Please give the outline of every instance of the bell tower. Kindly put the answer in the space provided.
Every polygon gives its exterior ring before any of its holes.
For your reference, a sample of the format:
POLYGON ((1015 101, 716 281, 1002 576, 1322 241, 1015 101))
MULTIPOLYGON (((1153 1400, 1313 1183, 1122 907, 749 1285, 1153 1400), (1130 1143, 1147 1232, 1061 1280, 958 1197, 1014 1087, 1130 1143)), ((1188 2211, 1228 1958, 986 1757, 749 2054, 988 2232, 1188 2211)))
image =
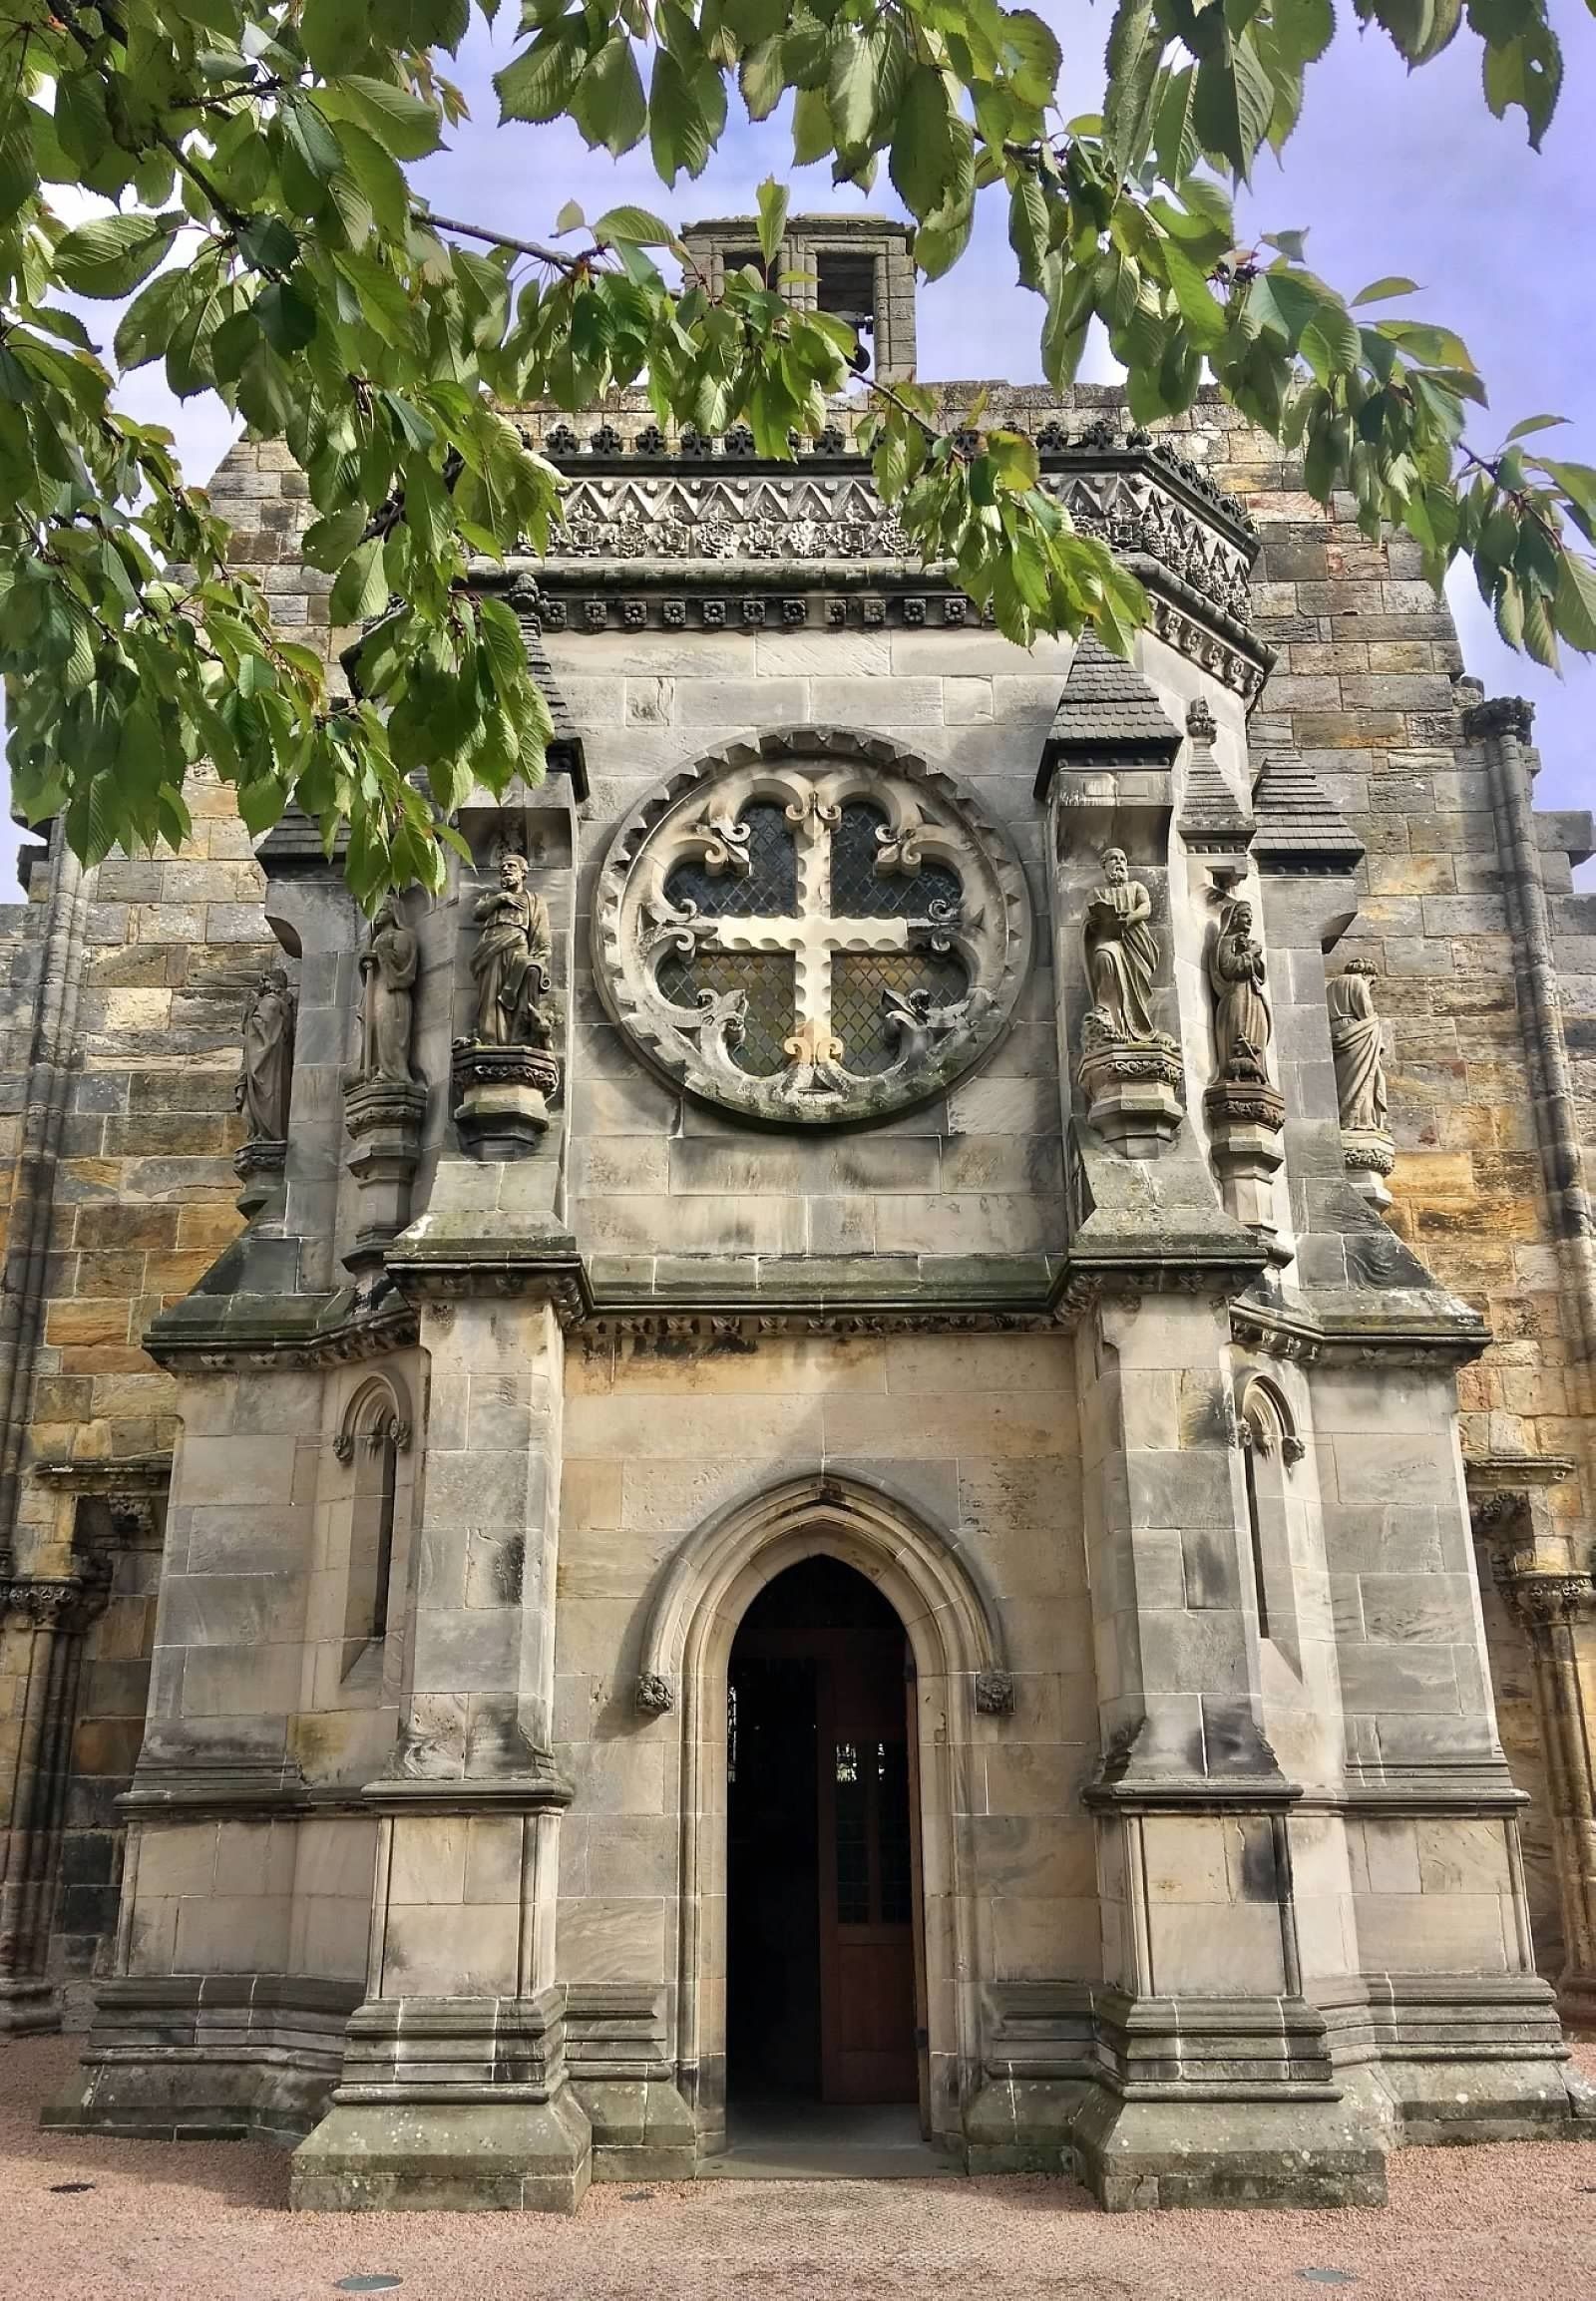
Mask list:
MULTIPOLYGON (((825 309, 849 321, 857 330, 872 373, 887 381, 909 380, 915 369, 915 278, 907 225, 885 217, 847 214, 790 216, 775 271, 787 277, 786 294, 797 309, 825 309)), ((727 271, 750 264, 762 270, 755 221, 749 216, 700 221, 685 227, 682 236, 690 258, 714 293, 719 291, 727 271)))

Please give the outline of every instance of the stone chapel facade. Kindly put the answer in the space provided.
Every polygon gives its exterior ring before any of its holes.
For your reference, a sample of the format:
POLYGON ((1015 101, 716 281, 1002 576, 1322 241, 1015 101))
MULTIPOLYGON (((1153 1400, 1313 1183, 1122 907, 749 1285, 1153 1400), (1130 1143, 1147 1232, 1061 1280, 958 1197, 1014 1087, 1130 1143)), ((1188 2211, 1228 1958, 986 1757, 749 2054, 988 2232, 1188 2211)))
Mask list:
MULTIPOLYGON (((82 2029, 82 2076, 53 2117, 115 2133, 268 2133, 294 2143, 297 2204, 573 2206, 589 2178, 692 2172, 752 2086, 919 2103, 925 2131, 971 2168, 1074 2168, 1108 2205, 1379 2199, 1397 2142, 1588 2131, 1558 2023, 1596 2020, 1594 1236, 1582 1165, 1596 1052, 1596 898, 1571 892, 1591 818, 1535 813, 1527 707, 1482 699, 1403 541, 1370 546, 1216 401, 1149 438, 1110 392, 996 388, 991 417, 1035 434, 1048 488, 1136 566, 1154 605, 1130 666, 1088 641, 1015 650, 906 548, 851 441, 852 406, 790 466, 762 465, 748 436, 664 438, 635 394, 582 422, 525 417, 571 482, 557 550, 500 571, 559 729, 546 782, 460 813, 473 860, 437 903, 405 896, 367 924, 302 823, 252 847, 219 788, 198 787, 189 849, 81 870, 54 836, 3 923, 7 1253, 0 1310, 0 2031, 82 2029)), ((294 551, 303 487, 276 447, 240 444, 213 484, 288 627, 359 661, 294 551)), ((896 226, 796 219, 825 301, 871 322, 883 369, 913 369, 913 279, 896 226)), ((699 226, 701 261, 742 260, 748 224, 699 226)))

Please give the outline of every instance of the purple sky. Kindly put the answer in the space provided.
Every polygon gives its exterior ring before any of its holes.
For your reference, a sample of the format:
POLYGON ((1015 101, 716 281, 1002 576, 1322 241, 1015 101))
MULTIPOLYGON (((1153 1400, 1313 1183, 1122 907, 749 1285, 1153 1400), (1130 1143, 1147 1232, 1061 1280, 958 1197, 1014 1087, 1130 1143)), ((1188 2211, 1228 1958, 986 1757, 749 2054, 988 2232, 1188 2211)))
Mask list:
MULTIPOLYGON (((1425 288, 1412 311, 1454 327, 1468 343, 1493 400, 1468 437, 1488 451, 1518 418, 1547 411, 1571 418, 1567 430, 1545 436, 1547 453, 1596 464, 1596 361, 1592 361, 1588 253, 1596 237, 1596 20, 1574 0, 1551 0, 1568 63, 1562 102, 1539 156, 1528 150, 1520 114, 1493 123, 1480 96, 1478 43, 1464 31, 1438 61, 1409 76, 1382 34, 1344 31, 1326 60, 1310 71, 1305 115, 1281 166, 1266 161, 1240 210, 1244 230, 1310 227, 1309 261, 1348 294, 1379 275, 1405 274, 1425 288)), ((493 37, 477 24, 455 70, 476 116, 417 177, 437 208, 529 237, 547 235, 562 204, 575 195, 593 216, 625 197, 679 220, 753 209, 755 185, 771 173, 790 183, 794 208, 897 208, 885 173, 871 200, 833 191, 824 167, 792 171, 787 134, 774 121, 752 129, 733 99, 734 122, 703 179, 665 193, 641 150, 618 163, 587 151, 574 128, 497 127, 490 73, 512 53, 515 11, 503 11, 493 37)), ((983 375, 1037 382, 1040 301, 1014 285, 1001 192, 988 193, 971 249, 951 276, 920 291, 919 371, 929 379, 983 375)), ((1449 586, 1469 666, 1491 693, 1519 692, 1534 700, 1545 769, 1536 792, 1541 806, 1596 805, 1588 721, 1596 707, 1596 666, 1575 658, 1561 681, 1501 645, 1467 574, 1449 586)), ((225 413, 213 402, 175 406, 154 369, 129 384, 128 404, 175 429, 192 477, 207 476, 229 438, 225 413)), ((1107 9, 1039 0, 1071 59, 1066 99, 1082 110, 1097 101, 1107 9)), ((0 824, 0 896, 10 888, 15 836, 0 824)), ((1103 353, 1084 375, 1104 381, 1112 371, 1103 353)))

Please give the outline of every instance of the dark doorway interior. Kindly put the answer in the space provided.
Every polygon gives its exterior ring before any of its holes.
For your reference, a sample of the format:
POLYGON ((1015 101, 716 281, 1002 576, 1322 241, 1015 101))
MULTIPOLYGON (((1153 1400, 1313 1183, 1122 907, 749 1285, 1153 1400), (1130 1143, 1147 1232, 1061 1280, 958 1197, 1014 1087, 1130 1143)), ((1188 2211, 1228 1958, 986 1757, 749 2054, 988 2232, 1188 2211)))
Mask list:
POLYGON ((822 1556, 776 1577, 750 1606, 733 1644, 728 1691, 728 2079, 734 2103, 783 2097, 835 2104, 915 2102, 919 2096, 919 1893, 910 1736, 909 1651, 899 1617, 862 1574, 822 1556))

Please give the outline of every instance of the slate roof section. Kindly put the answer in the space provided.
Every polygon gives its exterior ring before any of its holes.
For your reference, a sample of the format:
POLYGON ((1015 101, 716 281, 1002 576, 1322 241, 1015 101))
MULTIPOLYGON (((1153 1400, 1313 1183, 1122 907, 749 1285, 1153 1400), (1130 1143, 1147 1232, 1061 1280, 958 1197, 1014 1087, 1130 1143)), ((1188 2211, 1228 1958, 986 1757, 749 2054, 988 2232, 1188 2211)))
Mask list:
POLYGON ((1217 764, 1211 744, 1212 717, 1194 707, 1187 720, 1192 749, 1185 769, 1183 798, 1177 828, 1188 849, 1198 853, 1244 853, 1252 836, 1252 820, 1217 764))
POLYGON ((1365 847, 1305 760, 1291 752, 1267 758, 1254 785, 1253 801, 1256 824, 1252 851, 1263 869, 1278 871, 1352 871, 1365 855, 1365 847))
POLYGON ((1099 761, 1110 765, 1171 767, 1180 745, 1180 736, 1151 686, 1135 666, 1110 652, 1089 628, 1081 633, 1044 747, 1036 783, 1036 796, 1044 797, 1055 761, 1099 761))
POLYGON ((524 611, 517 603, 529 668, 547 701, 555 732, 546 752, 549 771, 569 774, 577 801, 587 800, 590 789, 583 742, 552 668, 537 613, 524 611))

